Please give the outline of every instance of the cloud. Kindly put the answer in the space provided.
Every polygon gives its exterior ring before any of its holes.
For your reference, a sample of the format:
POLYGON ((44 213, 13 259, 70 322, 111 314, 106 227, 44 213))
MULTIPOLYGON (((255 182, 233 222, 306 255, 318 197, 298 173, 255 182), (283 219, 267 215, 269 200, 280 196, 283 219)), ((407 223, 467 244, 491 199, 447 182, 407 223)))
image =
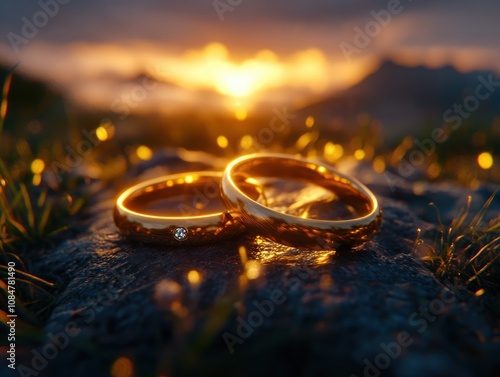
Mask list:
POLYGON ((242 94, 254 90, 268 90, 281 99, 286 88, 290 96, 308 90, 313 92, 334 90, 355 82, 373 66, 375 60, 390 57, 407 64, 424 64, 432 66, 452 64, 463 70, 482 68, 500 71, 500 54, 497 50, 497 16, 500 12, 500 1, 490 0, 473 2, 465 0, 446 0, 438 2, 429 0, 401 0, 402 13, 393 16, 389 24, 348 62, 339 46, 341 42, 354 44, 355 28, 363 29, 373 18, 372 11, 381 11, 394 1, 344 0, 245 0, 224 14, 224 21, 220 20, 211 0, 193 2, 164 0, 127 1, 121 0, 69 0, 68 5, 60 5, 58 10, 36 34, 19 45, 19 53, 12 48, 8 35, 14 33, 21 35, 25 18, 31 21, 40 9, 40 4, 58 0, 18 1, 1 1, 0 8, 0 63, 12 65, 21 61, 20 70, 59 85, 78 99, 108 103, 115 92, 133 78, 144 73, 148 65, 160 61, 180 73, 174 87, 166 87, 164 91, 185 98, 189 96, 181 90, 217 90, 225 94, 242 94), (185 57, 203 50, 204 46, 217 41, 227 47, 229 56, 214 72, 185 57), (259 69, 242 68, 263 50, 271 50, 278 63, 260 65, 259 69), (195 79, 195 72, 207 72, 208 78, 225 69, 229 72, 221 83, 199 80, 190 87, 186 84, 195 79), (308 55, 304 51, 317 51, 308 55))

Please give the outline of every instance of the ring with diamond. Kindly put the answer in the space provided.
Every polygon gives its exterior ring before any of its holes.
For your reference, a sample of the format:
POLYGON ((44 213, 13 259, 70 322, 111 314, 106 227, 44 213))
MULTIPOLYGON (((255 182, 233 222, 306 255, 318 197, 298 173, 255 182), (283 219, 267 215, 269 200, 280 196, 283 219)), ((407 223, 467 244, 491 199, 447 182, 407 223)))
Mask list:
POLYGON ((186 173, 164 176, 146 181, 131 187, 121 194, 117 200, 114 211, 114 220, 121 232, 128 237, 135 240, 165 245, 199 245, 233 237, 240 234, 244 231, 243 226, 235 221, 228 212, 221 197, 220 187, 222 176, 221 172, 190 172, 186 173))
POLYGON ((285 245, 313 250, 328 250, 355 249, 370 239, 377 231, 381 222, 381 211, 375 195, 359 181, 337 171, 329 165, 288 155, 267 153, 243 156, 230 163, 225 170, 222 181, 222 196, 230 210, 232 217, 246 225, 257 234, 285 245), (248 190, 248 187, 261 187, 260 196, 248 190), (271 191, 272 195, 266 195, 266 190, 271 191), (329 216, 324 214, 329 210, 329 216))

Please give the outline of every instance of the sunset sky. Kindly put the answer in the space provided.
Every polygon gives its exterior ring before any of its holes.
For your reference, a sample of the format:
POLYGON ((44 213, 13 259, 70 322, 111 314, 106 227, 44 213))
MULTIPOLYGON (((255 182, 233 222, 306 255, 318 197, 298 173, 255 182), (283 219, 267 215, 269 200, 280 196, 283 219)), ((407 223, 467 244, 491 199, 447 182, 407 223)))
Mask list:
POLYGON ((59 0, 63 5, 54 0, 28 1, 8 1, 0 4, 0 63, 8 67, 19 63, 18 70, 51 83, 64 92, 72 101, 106 110, 112 107, 119 94, 143 87, 149 99, 141 103, 141 108, 147 110, 163 105, 162 109, 167 112, 194 105, 203 99, 208 105, 245 113, 258 103, 296 102, 325 95, 353 84, 375 68, 380 60, 389 58, 408 65, 424 64, 433 68, 452 63, 458 70, 488 69, 500 72, 499 26, 500 2, 492 0, 480 1, 449 0, 445 1, 381 1, 283 0, 270 2, 261 0, 207 0, 194 2, 155 0, 135 1, 59 0), (363 37, 356 37, 360 30, 373 34, 363 37))

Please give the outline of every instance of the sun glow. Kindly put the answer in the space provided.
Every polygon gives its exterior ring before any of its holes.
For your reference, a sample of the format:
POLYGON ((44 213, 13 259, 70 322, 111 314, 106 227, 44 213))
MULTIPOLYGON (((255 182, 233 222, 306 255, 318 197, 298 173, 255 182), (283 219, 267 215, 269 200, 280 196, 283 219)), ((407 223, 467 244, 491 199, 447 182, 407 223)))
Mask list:
MULTIPOLYGON (((348 63, 315 48, 305 49, 286 54, 264 49, 248 53, 243 57, 236 57, 224 44, 213 42, 199 48, 173 52, 157 46, 138 43, 128 47, 109 44, 96 45, 77 43, 64 47, 44 45, 34 45, 24 51, 24 61, 40 61, 44 63, 27 67, 35 76, 46 77, 68 90, 69 97, 82 104, 109 109, 109 103, 116 103, 121 109, 126 105, 133 112, 146 112, 150 111, 177 112, 196 106, 202 101, 207 108, 229 112, 238 120, 243 121, 259 105, 305 100, 309 96, 347 87, 360 80, 375 67, 371 61, 360 59, 355 62, 348 63), (144 96, 148 100, 137 100, 138 93, 144 96), (117 98, 117 92, 123 94, 117 98), (60 62, 71 62, 66 65, 60 62)), ((98 136, 105 138, 111 137, 101 129, 98 136)))

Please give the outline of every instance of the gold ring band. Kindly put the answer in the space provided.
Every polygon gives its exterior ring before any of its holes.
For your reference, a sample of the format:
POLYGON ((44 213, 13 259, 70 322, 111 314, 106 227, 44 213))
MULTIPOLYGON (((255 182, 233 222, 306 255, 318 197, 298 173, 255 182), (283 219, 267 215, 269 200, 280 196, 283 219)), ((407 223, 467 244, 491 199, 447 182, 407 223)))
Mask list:
POLYGON ((259 234, 276 242, 290 246, 318 250, 335 250, 356 248, 370 239, 377 231, 381 222, 381 211, 375 195, 359 181, 341 173, 326 164, 280 154, 253 154, 236 159, 227 166, 222 179, 222 195, 233 217, 259 234), (258 197, 247 189, 257 177, 287 179, 314 184, 330 191, 342 202, 351 208, 353 213, 353 218, 329 220, 301 217, 278 211, 257 201, 258 197))
POLYGON ((123 234, 132 239, 165 245, 181 246, 206 244, 235 236, 243 232, 244 228, 233 219, 226 209, 221 196, 220 186, 223 173, 217 172, 191 172, 160 177, 143 182, 128 189, 118 197, 114 211, 114 219, 117 226, 123 234), (169 207, 167 211, 158 204, 165 204, 169 207))

